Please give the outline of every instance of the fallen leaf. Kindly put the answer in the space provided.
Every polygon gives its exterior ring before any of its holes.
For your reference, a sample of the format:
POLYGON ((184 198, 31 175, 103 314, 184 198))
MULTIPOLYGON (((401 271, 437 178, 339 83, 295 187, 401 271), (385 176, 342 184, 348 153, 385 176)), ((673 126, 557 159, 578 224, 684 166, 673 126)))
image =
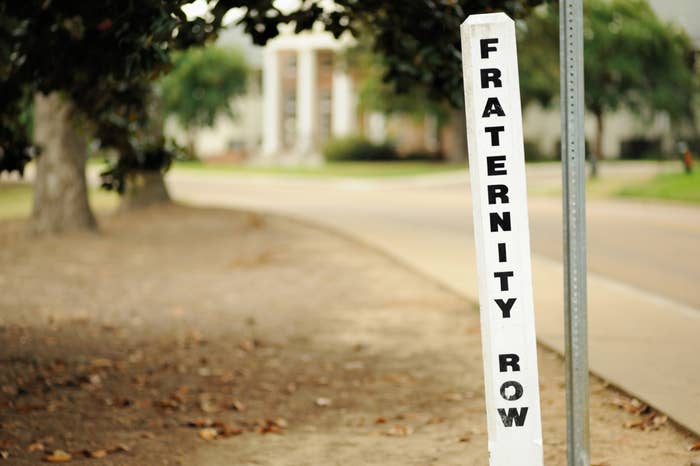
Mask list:
POLYGON ((689 451, 699 451, 700 449, 700 441, 699 441, 689 447, 689 451))
POLYGON ((102 458, 106 457, 108 453, 107 450, 103 449, 97 449, 99 450, 94 450, 89 452, 89 457, 94 458, 102 458))
POLYGON ((187 426, 197 428, 210 427, 213 425, 213 421, 211 419, 207 418, 197 418, 186 423, 187 426))
POLYGON ((94 368, 101 369, 110 368, 115 364, 110 359, 104 358, 95 358, 91 360, 91 366, 94 368))
POLYGON ((463 400, 463 396, 461 394, 457 393, 446 393, 443 398, 447 401, 461 401, 463 400))
POLYGON ((348 371, 358 370, 362 370, 365 366, 363 362, 361 361, 349 361, 344 365, 344 369, 348 371))
POLYGON ((664 415, 655 415, 652 420, 653 427, 658 429, 660 427, 668 422, 668 417, 664 415))
POLYGON ((244 340, 239 343, 239 347, 243 350, 247 352, 250 352, 254 350, 256 345, 254 340, 249 339, 245 339, 247 340, 244 340))
POLYGON ((51 454, 44 456, 43 460, 46 462, 55 463, 59 463, 68 462, 72 460, 72 455, 62 450, 58 449, 59 450, 54 450, 51 454))
POLYGON ((471 441, 471 434, 469 433, 465 433, 465 434, 461 436, 458 440, 459 442, 463 443, 471 441))
POLYGON ((286 422, 283 418, 279 418, 276 420, 269 420, 271 419, 257 421, 258 427, 256 431, 261 434, 276 433, 281 433, 282 429, 286 426, 286 422), (279 422, 280 420, 283 421, 281 425, 279 422))
POLYGON ((107 452, 111 454, 112 453, 126 453, 130 451, 131 450, 129 446, 123 444, 119 444, 114 447, 107 449, 107 452))
POLYGON ((281 428, 286 428, 288 425, 286 419, 279 417, 272 421, 278 426, 281 428))
POLYGON ((383 434, 387 436, 398 437, 405 437, 410 435, 413 433, 413 429, 409 426, 397 424, 383 434))
POLYGON ((10 456, 8 451, 4 450, 0 450, 0 459, 8 459, 10 456))
POLYGON ((220 421, 216 421, 211 425, 216 428, 219 437, 228 437, 242 434, 244 432, 241 428, 224 423, 220 421))
POLYGON ((212 440, 216 439, 218 435, 218 431, 214 428, 208 427, 209 428, 205 428, 199 429, 198 433, 199 437, 205 440, 212 440))
POLYGON ((204 412, 208 414, 214 413, 220 411, 220 407, 212 399, 210 394, 205 393, 200 395, 199 400, 199 408, 204 412))
POLYGON ((328 398, 318 397, 315 401, 316 406, 322 407, 326 407, 331 406, 332 402, 332 400, 328 398))
POLYGON ((627 421, 622 425, 627 428, 638 428, 643 431, 652 430, 658 430, 662 426, 668 422, 668 417, 660 414, 652 410, 649 414, 646 414, 636 420, 627 421))
POLYGON ((644 424, 643 420, 635 420, 633 421, 625 421, 622 425, 626 428, 642 428, 644 424))
POLYGON ((438 416, 428 419, 426 422, 427 425, 443 423, 445 419, 440 417, 436 417, 438 416))
POLYGON ((387 419, 383 417, 379 417, 375 419, 375 424, 385 424, 387 421, 387 419))
POLYGON ((242 412, 246 410, 246 405, 241 402, 240 400, 236 399, 230 404, 230 409, 236 410, 237 411, 242 412))
POLYGON ((39 442, 34 442, 27 447, 28 452, 42 451, 46 450, 43 444, 39 442))

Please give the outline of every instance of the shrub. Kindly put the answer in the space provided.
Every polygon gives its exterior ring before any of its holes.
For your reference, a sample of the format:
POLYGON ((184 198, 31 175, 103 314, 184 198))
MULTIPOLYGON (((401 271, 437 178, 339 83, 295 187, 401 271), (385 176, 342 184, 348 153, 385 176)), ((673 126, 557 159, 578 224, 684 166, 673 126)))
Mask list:
POLYGON ((542 150, 540 144, 536 142, 531 140, 525 139, 524 144, 524 148, 525 160, 528 162, 548 161, 556 159, 553 155, 549 154, 545 154, 542 150))
POLYGON ((326 161, 392 161, 398 159, 398 155, 394 146, 387 142, 379 144, 371 142, 367 139, 360 136, 349 136, 329 140, 322 148, 322 153, 326 161))

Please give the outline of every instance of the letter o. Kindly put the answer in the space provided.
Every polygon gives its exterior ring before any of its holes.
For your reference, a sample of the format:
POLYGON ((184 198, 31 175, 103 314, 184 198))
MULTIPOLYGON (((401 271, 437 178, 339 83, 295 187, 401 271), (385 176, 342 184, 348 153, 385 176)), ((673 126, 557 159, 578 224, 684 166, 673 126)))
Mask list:
POLYGON ((515 381, 507 381, 501 385, 500 389, 500 393, 503 398, 508 401, 513 401, 517 400, 521 398, 523 394, 523 388, 521 384, 515 381), (511 387, 515 388, 515 393, 511 395, 506 395, 506 390, 511 387))

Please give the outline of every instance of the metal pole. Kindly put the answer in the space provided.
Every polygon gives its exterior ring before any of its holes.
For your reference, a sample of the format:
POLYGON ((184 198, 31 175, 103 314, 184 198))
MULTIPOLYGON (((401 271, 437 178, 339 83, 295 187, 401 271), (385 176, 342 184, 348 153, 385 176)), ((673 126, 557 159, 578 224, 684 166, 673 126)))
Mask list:
POLYGON ((562 146, 564 257, 564 291, 565 313, 567 432, 567 461, 569 466, 590 466, 588 398, 587 309, 585 191, 584 87, 583 74, 583 0, 560 0, 560 50, 562 146))

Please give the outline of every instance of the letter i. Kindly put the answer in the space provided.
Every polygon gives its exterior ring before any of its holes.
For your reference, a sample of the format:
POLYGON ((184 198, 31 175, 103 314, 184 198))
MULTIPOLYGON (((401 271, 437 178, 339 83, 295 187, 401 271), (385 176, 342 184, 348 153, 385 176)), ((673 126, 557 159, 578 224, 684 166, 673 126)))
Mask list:
POLYGON ((506 262, 507 258, 506 251, 506 243, 498 243, 498 256, 499 262, 506 262))

